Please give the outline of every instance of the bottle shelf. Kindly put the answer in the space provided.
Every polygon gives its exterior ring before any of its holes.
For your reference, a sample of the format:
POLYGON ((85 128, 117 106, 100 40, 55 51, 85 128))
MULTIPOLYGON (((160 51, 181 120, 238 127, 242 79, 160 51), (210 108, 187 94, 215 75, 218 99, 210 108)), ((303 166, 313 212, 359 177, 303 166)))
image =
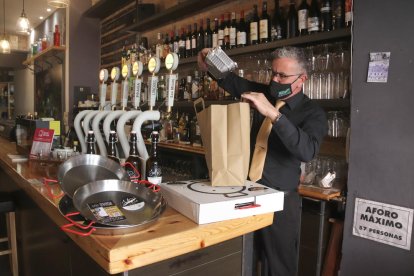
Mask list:
POLYGON ((90 7, 84 14, 86 17, 103 19, 104 18, 108 17, 110 15, 114 14, 114 11, 118 10, 119 8, 124 6, 133 1, 129 0, 119 0, 115 1, 111 0, 100 0, 95 4, 90 7))
POLYGON ((48 60, 52 57, 57 58, 58 62, 62 63, 64 58, 64 53, 67 47, 63 46, 51 46, 37 54, 28 59, 23 62, 23 65, 27 66, 34 65, 38 65, 42 68, 45 63, 51 66, 51 62, 48 60))

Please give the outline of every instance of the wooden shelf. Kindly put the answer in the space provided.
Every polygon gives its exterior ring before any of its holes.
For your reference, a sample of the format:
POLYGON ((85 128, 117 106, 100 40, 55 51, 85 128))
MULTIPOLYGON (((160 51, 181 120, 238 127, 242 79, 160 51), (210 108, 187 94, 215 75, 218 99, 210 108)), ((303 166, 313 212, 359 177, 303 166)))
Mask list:
MULTIPOLYGON (((169 149, 183 152, 194 153, 204 155, 205 153, 204 148, 199 146, 200 147, 195 147, 191 145, 179 144, 175 143, 159 142, 158 146, 161 148, 165 149, 169 149)), ((146 142, 146 144, 150 145, 151 144, 150 142, 146 142)))
POLYGON ((131 2, 131 0, 115 0, 117 1, 109 0, 101 0, 96 3, 96 4, 91 6, 84 14, 86 17, 103 19, 107 17, 112 14, 121 7, 125 6, 131 2))
POLYGON ((48 48, 26 60, 22 63, 26 66, 32 65, 36 62, 42 62, 51 57, 55 57, 61 61, 62 61, 62 56, 61 54, 65 52, 66 48, 65 46, 52 46, 48 48))
POLYGON ((135 32, 148 31, 167 24, 168 23, 177 20, 177 18, 183 18, 191 16, 191 15, 200 13, 204 9, 211 8, 211 7, 220 3, 228 1, 228 0, 189 0, 178 4, 170 8, 158 13, 151 17, 136 23, 124 29, 124 31, 135 32))

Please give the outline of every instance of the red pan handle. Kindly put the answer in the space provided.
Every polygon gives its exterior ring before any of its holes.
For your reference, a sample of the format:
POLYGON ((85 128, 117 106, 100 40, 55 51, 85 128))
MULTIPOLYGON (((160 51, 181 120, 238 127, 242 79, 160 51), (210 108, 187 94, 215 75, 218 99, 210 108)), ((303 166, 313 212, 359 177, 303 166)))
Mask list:
POLYGON ((64 194, 62 190, 58 195, 54 195, 52 192, 52 188, 50 187, 49 183, 58 183, 58 181, 53 179, 43 178, 43 182, 46 188, 48 196, 53 199, 56 199, 62 197, 64 194))
POLYGON ((80 212, 73 212, 65 215, 64 216, 70 223, 81 229, 85 230, 91 228, 91 226, 95 223, 92 221, 90 221, 88 225, 83 225, 77 222, 70 218, 73 216, 81 215, 80 214, 80 212))
POLYGON ((139 179, 141 176, 137 168, 135 168, 135 166, 129 162, 126 162, 120 166, 124 167, 129 166, 131 168, 132 168, 135 174, 135 176, 130 177, 131 181, 131 182, 135 182, 136 183, 139 179))
POLYGON ((75 231, 77 230, 74 230, 69 228, 75 225, 71 223, 64 225, 60 227, 64 232, 67 232, 75 234, 81 236, 85 237, 86 236, 90 236, 95 230, 96 232, 96 228, 92 227, 88 232, 75 231))
POLYGON ((159 192, 160 190, 160 186, 158 185, 156 185, 146 180, 139 180, 141 181, 137 181, 137 184, 145 185, 146 187, 150 189, 154 192, 159 192))

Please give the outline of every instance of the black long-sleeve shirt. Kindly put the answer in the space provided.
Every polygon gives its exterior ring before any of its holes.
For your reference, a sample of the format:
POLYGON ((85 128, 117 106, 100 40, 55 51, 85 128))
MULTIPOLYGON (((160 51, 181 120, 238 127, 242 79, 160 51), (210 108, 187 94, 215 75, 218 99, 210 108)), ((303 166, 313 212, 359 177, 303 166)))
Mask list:
MULTIPOLYGON (((261 183, 267 186, 281 190, 288 191, 296 189, 299 183, 300 171, 300 163, 312 160, 318 154, 323 137, 327 134, 328 126, 325 112, 305 95, 301 92, 284 101, 287 103, 279 110, 283 115, 273 126, 268 139, 268 147, 261 183)), ((219 81, 219 85, 232 94, 239 97, 242 93, 250 91, 264 93, 268 100, 274 105, 277 100, 269 95, 268 90, 268 85, 260 84, 241 78, 234 74, 229 74, 226 78, 219 81)), ((255 110, 254 112, 251 130, 251 155, 253 152, 257 135, 263 121, 265 117, 255 110)))

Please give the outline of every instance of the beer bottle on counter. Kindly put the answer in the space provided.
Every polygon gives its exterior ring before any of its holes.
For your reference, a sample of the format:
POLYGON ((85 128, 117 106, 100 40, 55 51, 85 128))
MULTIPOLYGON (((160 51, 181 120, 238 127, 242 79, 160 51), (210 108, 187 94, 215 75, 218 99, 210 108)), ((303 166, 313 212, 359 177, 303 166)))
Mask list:
POLYGON ((87 150, 86 154, 96 154, 95 145, 95 139, 94 132, 92 131, 88 131, 87 140, 86 138, 87 150))
POLYGON ((107 157, 112 160, 118 163, 120 163, 120 159, 117 156, 117 149, 116 145, 117 141, 117 135, 115 131, 111 130, 109 136, 109 140, 107 157))
POLYGON ((160 161, 157 151, 157 145, 159 141, 159 135, 157 131, 153 131, 151 135, 151 139, 152 143, 150 156, 149 157, 146 163, 146 172, 147 180, 152 183, 158 185, 162 182, 162 173, 160 161))
MULTIPOLYGON (((139 172, 141 169, 141 161, 139 157, 137 146, 137 136, 135 131, 131 131, 130 134, 130 138, 129 142, 130 148, 128 159, 127 157, 126 162, 132 164, 139 172)), ((126 170, 130 178, 136 176, 135 171, 129 166, 125 166, 126 170)))

